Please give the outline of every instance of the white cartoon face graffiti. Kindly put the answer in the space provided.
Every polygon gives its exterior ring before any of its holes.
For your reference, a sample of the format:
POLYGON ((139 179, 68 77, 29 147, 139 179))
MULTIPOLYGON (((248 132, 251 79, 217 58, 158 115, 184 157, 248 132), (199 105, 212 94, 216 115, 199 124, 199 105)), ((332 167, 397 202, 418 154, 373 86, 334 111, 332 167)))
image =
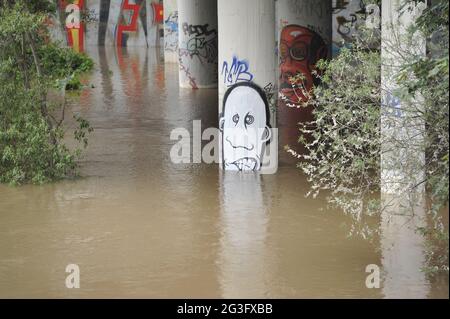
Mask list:
POLYGON ((229 88, 224 99, 223 115, 220 120, 220 128, 222 132, 222 142, 223 166, 225 170, 246 171, 255 171, 260 169, 265 145, 271 139, 271 130, 268 124, 269 120, 268 103, 264 91, 254 84, 247 82, 243 83, 239 83, 229 88))

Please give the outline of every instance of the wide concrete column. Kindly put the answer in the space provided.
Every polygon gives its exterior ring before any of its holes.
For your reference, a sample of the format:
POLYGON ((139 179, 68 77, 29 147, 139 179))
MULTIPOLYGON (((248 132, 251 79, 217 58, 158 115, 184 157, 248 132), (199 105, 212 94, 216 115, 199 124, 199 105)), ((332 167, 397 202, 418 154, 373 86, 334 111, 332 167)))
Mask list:
POLYGON ((177 0, 163 0, 164 10, 164 57, 165 63, 178 63, 178 32, 179 28, 178 23, 178 7, 177 0))
POLYGON ((213 88, 217 87, 217 60, 218 56, 217 47, 217 0, 184 0, 178 2, 179 26, 179 76, 180 87, 196 89, 199 88, 213 88))
MULTIPOLYGON (((332 30, 332 11, 331 0, 278 0, 276 4, 278 41, 278 77, 279 99, 278 108, 278 123, 280 138, 280 146, 288 145, 299 153, 305 152, 297 143, 299 135, 298 123, 312 120, 312 109, 308 107, 299 106, 308 101, 308 94, 304 93, 311 90, 313 86, 319 84, 319 80, 312 74, 316 67, 316 63, 322 59, 327 59, 331 57, 332 30), (293 84, 290 78, 300 74, 305 78, 293 84)), ((296 162, 295 158, 285 154, 281 160, 287 162, 296 162)))
POLYGON ((225 93, 229 87, 238 82, 252 82, 269 92, 273 93, 274 87, 276 83, 275 66, 275 4, 274 0, 218 0, 219 44, 219 111, 222 111, 222 100, 225 93))
MULTIPOLYGON (((247 113, 254 117, 255 122, 261 131, 266 132, 264 128, 267 122, 274 128, 276 123, 275 116, 276 87, 275 52, 276 48, 275 39, 275 0, 218 0, 219 30, 219 112, 222 116, 221 125, 224 124, 225 128, 220 137, 221 161, 225 161, 223 155, 228 159, 240 157, 236 154, 229 154, 234 152, 223 148, 223 137, 227 128, 239 127, 246 117, 247 113), (234 126, 231 114, 223 114, 223 100, 226 92, 238 83, 242 86, 228 96, 230 101, 238 100, 238 105, 230 105, 230 109, 235 107, 237 112, 233 111, 236 120, 239 112, 239 125, 234 126), (253 104, 254 110, 250 109, 253 104)), ((263 170, 259 163, 255 165, 246 165, 247 169, 239 165, 234 170, 241 168, 245 170, 263 170)), ((269 145, 276 145, 277 138, 273 129, 269 145)), ((270 155, 272 171, 278 165, 274 160, 275 153, 270 155)), ((260 146, 266 137, 261 138, 258 134, 258 139, 255 143, 260 146)), ((269 156, 257 154, 261 159, 261 165, 269 156)), ((235 138, 242 137, 238 132, 230 133, 235 138)), ((247 126, 242 126, 242 134, 248 133, 247 126)), ((226 169, 232 169, 232 165, 220 166, 226 169)), ((254 157, 256 154, 247 154, 246 157, 254 157)))

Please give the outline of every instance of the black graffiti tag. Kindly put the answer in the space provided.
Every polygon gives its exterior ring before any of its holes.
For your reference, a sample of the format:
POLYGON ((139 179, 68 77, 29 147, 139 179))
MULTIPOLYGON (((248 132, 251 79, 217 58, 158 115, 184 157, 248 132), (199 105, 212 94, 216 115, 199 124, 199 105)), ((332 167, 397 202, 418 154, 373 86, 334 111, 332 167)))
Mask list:
POLYGON ((191 58, 195 56, 199 58, 201 62, 212 63, 217 63, 217 30, 209 28, 209 24, 199 25, 195 25, 189 24, 185 22, 182 26, 183 31, 185 35, 187 35, 189 39, 187 40, 185 49, 191 58))
POLYGON ((209 30, 208 31, 209 25, 210 24, 199 25, 195 25, 189 24, 185 22, 184 24, 183 22, 183 30, 184 34, 191 36, 197 36, 195 37, 201 36, 205 36, 205 37, 209 36, 213 34, 217 35, 217 31, 213 29, 209 30))
POLYGON ((207 40, 203 37, 194 37, 188 41, 187 45, 187 49, 191 57, 193 56, 197 56, 204 59, 209 63, 214 63, 217 59, 217 37, 210 38, 212 39, 207 40))

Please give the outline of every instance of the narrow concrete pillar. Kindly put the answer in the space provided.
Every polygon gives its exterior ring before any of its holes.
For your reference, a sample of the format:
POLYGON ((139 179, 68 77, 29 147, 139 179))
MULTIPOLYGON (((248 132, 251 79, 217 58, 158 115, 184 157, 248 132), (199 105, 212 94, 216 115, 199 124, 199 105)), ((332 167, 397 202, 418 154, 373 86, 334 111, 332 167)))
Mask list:
POLYGON ((190 88, 194 89, 201 88, 213 88, 217 87, 217 60, 218 56, 217 47, 217 40, 218 36, 217 27, 217 0, 184 0, 178 2, 179 26, 179 48, 178 52, 179 56, 179 80, 181 88, 190 88))
MULTIPOLYGON (((220 140, 222 168, 233 170, 259 170, 263 165, 264 157, 259 154, 243 154, 239 155, 231 149, 224 148, 223 139, 244 138, 239 134, 249 134, 249 125, 240 124, 247 118, 246 113, 253 111, 254 122, 260 131, 256 137, 255 145, 267 147, 264 141, 267 137, 265 127, 270 126, 275 127, 276 75, 275 64, 276 60, 275 53, 276 48, 275 37, 275 2, 271 0, 218 0, 219 48, 219 111, 221 115, 221 124, 223 129, 220 140), (230 105, 233 114, 224 111, 224 97, 227 91, 230 105), (254 158, 255 156, 262 161, 257 163, 251 161, 244 163, 239 162, 239 158, 254 158), (235 130, 231 132, 234 127, 243 128, 240 133, 235 130), (239 83, 242 87, 232 88, 239 83), (240 105, 233 105, 236 101, 240 105), (230 135, 226 134, 230 128, 230 135), (237 165, 231 165, 234 161, 237 165)), ((272 132, 270 145, 276 145, 277 139, 272 132)), ((272 165, 278 165, 274 161, 276 153, 271 155, 272 165)), ((240 148, 234 147, 235 150, 245 149, 242 144, 240 148)), ((251 142, 252 136, 246 136, 251 142)), ((255 147, 259 152, 264 151, 255 147)))
POLYGON ((384 209, 381 215, 381 221, 380 226, 381 234, 380 238, 382 279, 382 290, 384 298, 391 299, 395 298, 418 299, 423 299, 428 297, 430 288, 425 273, 422 269, 427 266, 426 261, 426 254, 425 237, 417 229, 427 227, 426 211, 427 213, 427 202, 425 194, 420 192, 401 195, 381 194, 381 203, 384 209))
POLYGON ((382 94, 381 123, 381 197, 383 206, 381 228, 382 267, 384 272, 383 293, 386 298, 427 298, 429 291, 425 275, 420 269, 426 266, 425 249, 425 238, 416 229, 427 226, 427 210, 425 192, 425 152, 424 141, 426 126, 422 115, 423 109, 422 97, 419 95, 407 100, 400 97, 397 91, 399 87, 397 77, 404 66, 417 61, 426 54, 426 38, 418 32, 411 34, 411 28, 427 4, 422 2, 405 6, 402 0, 382 0, 381 47, 381 88, 382 94))
POLYGON ((164 0, 163 4, 164 6, 164 55, 165 63, 178 63, 178 7, 177 0, 164 0))
POLYGON ((403 67, 418 60, 426 55, 426 39, 417 31, 412 37, 409 30, 426 5, 424 2, 419 2, 417 6, 403 7, 403 2, 399 0, 382 0, 381 75, 382 102, 381 123, 382 150, 381 161, 381 191, 388 194, 399 194, 410 191, 417 185, 422 185, 425 178, 425 151, 424 146, 425 124, 422 114, 422 97, 418 95, 407 101, 400 98, 397 91, 399 87, 397 83, 397 78, 403 67))
MULTIPOLYGON (((312 74, 316 67, 316 63, 322 59, 327 59, 331 57, 332 30, 332 13, 331 0, 278 0, 276 5, 277 15, 278 49, 279 64, 278 75, 279 100, 278 107, 278 123, 280 139, 280 146, 289 145, 300 154, 304 152, 297 142, 299 136, 298 123, 312 120, 312 109, 299 106, 308 100, 307 93, 315 85, 319 84, 319 80, 312 74), (304 75, 302 80, 292 83, 291 76, 304 75)), ((296 159, 285 154, 281 160, 288 162, 295 162, 296 159)))

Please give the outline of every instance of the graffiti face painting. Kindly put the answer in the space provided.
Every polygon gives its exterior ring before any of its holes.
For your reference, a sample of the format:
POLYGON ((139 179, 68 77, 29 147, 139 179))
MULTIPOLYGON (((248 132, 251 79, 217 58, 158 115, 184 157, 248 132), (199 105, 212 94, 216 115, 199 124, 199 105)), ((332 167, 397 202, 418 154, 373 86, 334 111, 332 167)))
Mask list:
POLYGON ((280 93, 285 97, 288 102, 297 103, 307 100, 303 90, 310 91, 313 86, 318 84, 318 79, 312 75, 316 64, 319 60, 328 58, 328 49, 325 43, 319 34, 305 27, 297 25, 288 25, 281 31, 279 54, 280 52, 280 93), (298 83, 291 83, 290 78, 299 74, 303 75, 303 79, 298 83))
POLYGON ((270 140, 272 132, 269 123, 269 109, 267 99, 263 90, 256 85, 250 82, 243 82, 231 86, 226 93, 224 99, 223 112, 220 121, 220 128, 222 132, 222 159, 224 170, 245 171, 255 171, 261 169, 262 158, 264 151, 265 144, 270 140))

